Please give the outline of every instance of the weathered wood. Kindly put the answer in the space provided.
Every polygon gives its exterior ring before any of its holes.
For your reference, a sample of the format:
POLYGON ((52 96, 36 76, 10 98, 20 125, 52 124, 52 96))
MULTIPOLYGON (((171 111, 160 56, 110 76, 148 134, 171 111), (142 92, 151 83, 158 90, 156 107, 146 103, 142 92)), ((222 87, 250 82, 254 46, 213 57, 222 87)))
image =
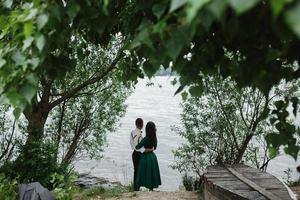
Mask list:
POLYGON ((222 166, 209 166, 207 169, 207 173, 201 178, 204 182, 205 194, 205 199, 214 200, 229 199, 242 200, 246 199, 257 200, 265 200, 270 199, 279 200, 277 199, 286 200, 291 200, 287 190, 283 184, 279 180, 273 176, 267 173, 251 167, 241 164, 237 164, 227 168, 222 166))
POLYGON ((263 200, 267 200, 266 198, 262 196, 259 192, 255 191, 243 190, 236 190, 235 192, 240 195, 246 197, 248 199, 253 199, 257 200, 258 199, 263 200))
POLYGON ((280 198, 279 198, 270 192, 261 187, 254 182, 248 179, 244 176, 232 168, 230 167, 226 168, 234 175, 239 179, 255 190, 262 194, 264 196, 271 200, 280 200, 280 198))

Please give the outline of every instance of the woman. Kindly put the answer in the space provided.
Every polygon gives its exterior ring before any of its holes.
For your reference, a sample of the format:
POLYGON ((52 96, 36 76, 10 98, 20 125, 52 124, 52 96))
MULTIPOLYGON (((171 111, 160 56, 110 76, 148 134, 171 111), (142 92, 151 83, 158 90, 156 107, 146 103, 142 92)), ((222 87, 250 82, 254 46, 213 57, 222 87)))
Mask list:
MULTIPOLYGON (((150 151, 151 152, 145 152, 141 154, 137 175, 137 186, 139 187, 143 186, 151 190, 152 192, 153 188, 158 188, 159 185, 161 185, 161 181, 159 168, 157 158, 154 152, 150 151)), ((154 123, 150 121, 151 122, 148 122, 145 129, 146 129, 146 135, 136 147, 136 149, 139 149, 143 147, 149 149, 153 148, 156 149, 157 145, 156 128, 154 123)))

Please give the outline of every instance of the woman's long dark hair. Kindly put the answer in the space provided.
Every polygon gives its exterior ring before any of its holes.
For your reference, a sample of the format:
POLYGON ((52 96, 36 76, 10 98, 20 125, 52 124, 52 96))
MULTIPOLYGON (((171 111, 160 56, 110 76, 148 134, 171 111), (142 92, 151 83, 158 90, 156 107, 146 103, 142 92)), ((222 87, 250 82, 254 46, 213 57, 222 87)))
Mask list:
POLYGON ((156 132, 156 128, 155 124, 151 121, 149 121, 146 125, 145 129, 146 131, 146 136, 150 141, 151 145, 155 146, 157 142, 156 132))

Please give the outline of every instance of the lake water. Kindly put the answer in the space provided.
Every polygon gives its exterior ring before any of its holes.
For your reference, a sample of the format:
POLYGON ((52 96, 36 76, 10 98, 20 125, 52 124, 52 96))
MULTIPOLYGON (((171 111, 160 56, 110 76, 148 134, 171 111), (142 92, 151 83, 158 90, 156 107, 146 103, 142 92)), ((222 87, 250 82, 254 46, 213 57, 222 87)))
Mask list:
MULTIPOLYGON (((171 131, 171 126, 180 124, 180 114, 182 109, 180 108, 181 96, 179 95, 174 96, 176 89, 170 82, 173 79, 169 77, 156 77, 153 81, 155 86, 146 86, 148 81, 144 79, 139 81, 133 94, 127 99, 126 103, 128 106, 126 114, 119 122, 120 126, 116 132, 108 134, 107 138, 108 145, 105 149, 104 158, 100 160, 81 160, 76 162, 75 166, 79 173, 89 173, 94 176, 107 178, 111 181, 118 181, 124 184, 129 184, 132 180, 133 172, 132 157, 131 159, 132 151, 129 144, 129 137, 131 130, 135 128, 135 119, 139 117, 144 118, 144 125, 148 121, 153 121, 157 127, 158 147, 155 152, 157 156, 159 163, 162 181, 162 185, 159 189, 169 191, 174 190, 178 190, 181 183, 181 176, 179 172, 170 168, 170 164, 174 161, 172 150, 176 149, 183 141, 182 138, 171 131), (163 87, 158 87, 159 84, 163 87)), ((291 175, 294 180, 299 176, 295 169, 300 159, 296 162, 289 156, 285 155, 281 155, 270 162, 267 171, 281 179, 286 177, 284 171, 291 167, 292 172, 291 175)))

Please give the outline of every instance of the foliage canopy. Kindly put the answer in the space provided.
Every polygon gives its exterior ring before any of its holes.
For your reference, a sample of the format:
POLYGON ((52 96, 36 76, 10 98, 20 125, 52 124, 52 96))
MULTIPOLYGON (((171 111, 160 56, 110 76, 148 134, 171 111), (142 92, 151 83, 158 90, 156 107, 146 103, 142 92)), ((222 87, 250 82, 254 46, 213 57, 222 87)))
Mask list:
MULTIPOLYGON (((211 74, 220 74, 224 77, 230 76, 240 87, 251 86, 258 88, 266 95, 272 87, 282 79, 289 81, 299 78, 300 74, 298 63, 300 56, 298 52, 300 48, 300 0, 159 0, 134 0, 130 1, 114 0, 96 0, 46 1, 36 0, 32 2, 23 1, 1 0, 0 11, 0 91, 2 100, 8 100, 16 109, 16 116, 28 105, 36 94, 38 81, 42 75, 58 78, 63 76, 67 70, 72 70, 73 62, 68 56, 71 50, 67 45, 72 35, 79 33, 88 41, 105 45, 110 39, 111 34, 120 32, 126 37, 126 44, 123 48, 130 51, 135 56, 132 64, 141 65, 148 76, 153 76, 162 64, 165 68, 169 66, 180 75, 179 81, 181 85, 178 92, 182 91, 186 86, 190 86, 189 92, 194 95, 199 95, 203 89, 202 77, 211 74)), ((277 131, 266 139, 275 149, 282 145, 289 146, 288 154, 297 155, 299 148, 296 143, 295 135, 296 131, 295 126, 287 122, 286 108, 291 101, 297 114, 298 97, 291 97, 277 103, 274 112, 277 131)), ((127 78, 134 79, 140 75, 140 69, 134 67, 129 69, 123 68, 127 73, 127 78)), ((78 50, 78 54, 84 57, 85 53, 78 50)))

